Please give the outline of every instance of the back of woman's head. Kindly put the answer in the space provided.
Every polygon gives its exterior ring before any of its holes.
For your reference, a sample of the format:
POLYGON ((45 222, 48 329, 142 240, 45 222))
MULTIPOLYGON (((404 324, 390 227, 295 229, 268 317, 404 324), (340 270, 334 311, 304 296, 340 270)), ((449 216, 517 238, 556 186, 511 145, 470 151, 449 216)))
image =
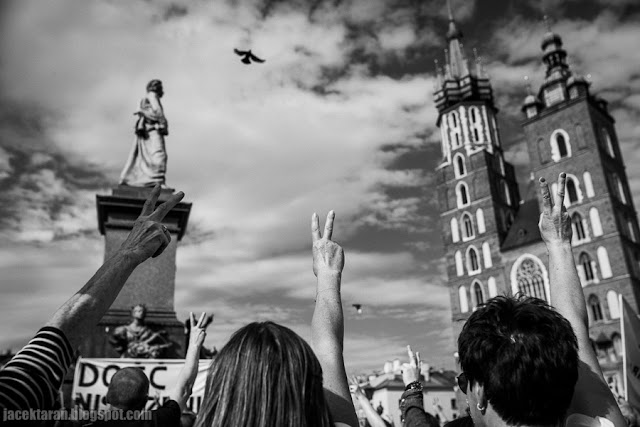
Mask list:
POLYGON ((213 361, 209 369, 205 393, 196 423, 197 427, 245 426, 250 427, 309 427, 313 426, 326 427, 332 425, 322 386, 322 370, 318 360, 310 347, 303 339, 290 329, 272 322, 254 322, 236 331, 213 361))

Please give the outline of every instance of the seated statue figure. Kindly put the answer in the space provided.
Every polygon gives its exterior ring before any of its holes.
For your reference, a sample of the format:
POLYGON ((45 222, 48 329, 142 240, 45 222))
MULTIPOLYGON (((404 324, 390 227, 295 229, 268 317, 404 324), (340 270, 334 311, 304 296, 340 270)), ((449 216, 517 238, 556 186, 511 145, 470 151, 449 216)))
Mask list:
POLYGON ((172 346, 172 343, 165 338, 166 334, 164 330, 155 331, 148 326, 145 322, 147 308, 142 304, 138 304, 132 308, 131 314, 132 320, 130 324, 117 327, 109 340, 112 345, 122 358, 160 358, 166 349, 172 346))

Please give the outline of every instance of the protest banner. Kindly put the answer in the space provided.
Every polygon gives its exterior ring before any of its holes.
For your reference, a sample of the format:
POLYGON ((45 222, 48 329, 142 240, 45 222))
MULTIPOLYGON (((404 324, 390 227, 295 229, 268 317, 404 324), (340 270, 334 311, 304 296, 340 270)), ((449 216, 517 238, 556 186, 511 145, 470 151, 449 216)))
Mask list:
MULTIPOLYGON (((106 408, 105 398, 111 378, 120 369, 127 367, 136 367, 142 369, 150 380, 149 397, 146 408, 148 410, 156 409, 169 398, 169 394, 173 389, 177 381, 180 372, 184 365, 184 359, 138 359, 116 358, 79 358, 76 364, 72 395, 75 404, 86 410, 98 410, 106 408)), ((207 371, 211 360, 200 360, 198 370, 191 397, 187 404, 188 408, 197 413, 200 407, 205 388, 207 371)))

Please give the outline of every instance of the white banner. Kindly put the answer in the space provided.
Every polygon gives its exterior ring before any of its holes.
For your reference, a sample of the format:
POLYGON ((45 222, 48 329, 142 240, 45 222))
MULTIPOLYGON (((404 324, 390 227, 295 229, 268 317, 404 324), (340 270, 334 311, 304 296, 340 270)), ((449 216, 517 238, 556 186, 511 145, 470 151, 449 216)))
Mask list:
MULTIPOLYGON (((158 409, 158 403, 162 404, 169 399, 169 394, 176 384, 179 373, 184 365, 184 359, 139 359, 117 358, 80 358, 77 362, 74 376, 72 397, 76 405, 88 410, 96 410, 106 408, 105 398, 111 378, 119 369, 127 367, 136 367, 142 369, 150 380, 149 399, 146 410, 158 409)), ((204 393, 207 373, 211 360, 200 360, 198 370, 191 397, 187 403, 187 407, 197 413, 201 405, 204 393)))
POLYGON ((624 379, 626 400, 634 407, 640 407, 640 321, 632 308, 620 294, 620 305, 622 310, 621 325, 623 344, 623 361, 624 379))

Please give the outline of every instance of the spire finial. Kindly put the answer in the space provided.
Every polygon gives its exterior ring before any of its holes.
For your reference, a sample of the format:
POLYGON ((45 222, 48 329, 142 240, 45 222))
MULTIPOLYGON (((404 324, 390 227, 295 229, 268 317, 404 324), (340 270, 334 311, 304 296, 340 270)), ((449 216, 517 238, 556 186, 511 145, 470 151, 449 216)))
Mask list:
POLYGON ((543 20, 546 28, 548 32, 552 32, 551 22, 548 15, 545 14, 543 17, 543 20))

